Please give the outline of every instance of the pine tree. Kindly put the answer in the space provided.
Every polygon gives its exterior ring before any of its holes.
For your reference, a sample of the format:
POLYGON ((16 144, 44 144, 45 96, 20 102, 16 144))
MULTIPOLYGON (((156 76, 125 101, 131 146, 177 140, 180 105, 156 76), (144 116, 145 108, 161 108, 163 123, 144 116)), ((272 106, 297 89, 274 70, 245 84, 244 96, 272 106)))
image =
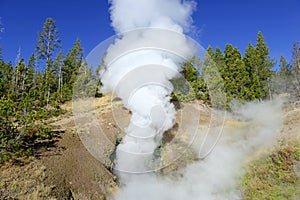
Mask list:
POLYGON ((292 96, 294 98, 293 101, 300 101, 300 48, 297 42, 294 42, 293 44, 292 55, 292 59, 291 70, 293 75, 292 78, 292 83, 293 87, 292 96))
POLYGON ((95 97, 102 97, 103 94, 100 91, 102 85, 101 78, 101 70, 105 68, 105 58, 106 54, 105 53, 102 57, 102 61, 101 62, 96 68, 96 75, 95 73, 97 82, 96 88, 96 92, 95 97))
POLYGON ((295 42, 293 43, 292 56, 292 68, 293 74, 294 72, 297 76, 300 75, 300 48, 297 42, 295 42))
POLYGON ((286 59, 283 55, 281 55, 280 62, 280 66, 279 71, 276 77, 275 81, 276 81, 273 85, 275 84, 275 92, 279 94, 284 93, 290 93, 292 88, 290 83, 289 85, 289 83, 292 77, 292 72, 288 63, 286 59))
POLYGON ((13 69, 10 62, 6 64, 3 60, 0 60, 0 97, 4 96, 8 96, 10 92, 10 86, 12 82, 12 77, 13 69))
POLYGON ((258 32, 257 40, 256 42, 257 60, 257 76, 259 80, 260 86, 262 92, 262 96, 263 98, 267 98, 267 97, 271 98, 270 89, 270 80, 272 75, 272 71, 271 70, 275 63, 273 59, 272 61, 269 55, 269 49, 266 44, 264 40, 264 38, 261 32, 258 32))
MULTIPOLYGON (((213 50, 209 48, 204 59, 203 64, 202 75, 200 83, 200 86, 203 92, 202 94, 202 98, 213 106, 218 109, 222 109, 226 108, 226 98, 225 93, 224 82, 220 72, 220 67, 215 61, 217 54, 213 52, 213 50), (210 56, 215 56, 213 57, 210 56)), ((218 54, 218 60, 220 57, 219 56, 218 54)))
POLYGON ((24 99, 25 91, 26 93, 25 84, 27 73, 27 68, 25 64, 24 59, 21 59, 19 63, 15 66, 14 71, 15 71, 14 76, 15 83, 14 90, 14 95, 16 100, 21 101, 24 99))
MULTIPOLYGON (((51 95, 52 93, 57 91, 56 86, 56 78, 52 60, 50 60, 47 62, 47 66, 44 74, 43 81, 43 91, 45 96, 47 108, 49 108, 51 97, 51 95)), ((54 99, 56 99, 55 96, 54 99)))
POLYGON ((78 69, 82 66, 81 65, 83 57, 83 48, 82 48, 80 43, 80 39, 77 39, 73 47, 67 54, 63 61, 63 67, 62 71, 63 85, 62 89, 63 99, 65 100, 69 100, 72 98, 74 81, 75 81, 77 74, 78 69))
POLYGON ((40 105, 45 101, 44 96, 45 98, 44 94, 43 89, 44 91, 44 74, 40 71, 39 71, 36 76, 36 92, 35 97, 36 95, 36 101, 35 103, 39 105, 40 105))
POLYGON ((208 46, 206 54, 206 58, 207 57, 209 56, 212 60, 213 59, 215 58, 215 54, 211 46, 208 46))
POLYGON ((223 78, 224 71, 225 67, 225 59, 223 54, 220 48, 218 47, 216 47, 215 55, 214 57, 214 61, 217 67, 222 78, 223 78))
POLYGON ((40 33, 38 33, 38 43, 36 46, 36 51, 38 55, 38 59, 42 59, 46 60, 46 62, 50 60, 56 50, 57 49, 61 47, 60 42, 60 40, 58 36, 58 30, 56 27, 55 22, 56 21, 51 18, 47 18, 45 22, 43 27, 43 31, 40 33))
POLYGON ((27 91, 32 98, 37 98, 35 97, 36 91, 36 80, 37 72, 36 74, 37 66, 36 59, 34 55, 35 54, 32 54, 28 62, 27 69, 28 67, 28 72, 26 81, 26 85, 27 91))
POLYGON ((226 67, 224 71, 224 85, 226 89, 227 97, 227 101, 229 102, 234 99, 240 101, 244 102, 243 101, 251 99, 251 94, 249 86, 251 83, 250 78, 240 54, 239 50, 237 48, 233 48, 231 44, 227 44, 225 50, 225 61, 226 67))
POLYGON ((202 97, 202 93, 199 82, 201 78, 200 75, 200 60, 198 57, 194 56, 187 60, 182 63, 182 73, 181 71, 182 76, 177 78, 172 79, 171 82, 173 85, 174 89, 172 95, 172 100, 177 101, 189 102, 198 99, 201 95, 202 97))
POLYGON ((78 98, 84 98, 91 97, 95 97, 96 87, 96 83, 97 83, 94 76, 93 77, 92 69, 88 67, 88 66, 85 60, 83 60, 77 74, 76 81, 74 85, 74 96, 78 98))
POLYGON ((183 72, 184 76, 188 82, 189 81, 191 83, 195 83, 198 81, 199 71, 198 73, 198 68, 195 67, 196 61, 197 63, 197 59, 196 57, 192 57, 191 59, 183 63, 183 72))
POLYGON ((63 51, 60 51, 57 56, 56 56, 54 65, 54 69, 57 79, 57 96, 61 99, 62 99, 62 95, 63 81, 63 73, 62 75, 63 69, 62 71, 63 65, 63 51))
POLYGON ((199 74, 200 62, 200 58, 195 56, 194 56, 187 61, 183 63, 183 67, 186 81, 188 81, 191 87, 190 89, 192 90, 190 96, 191 94, 192 99, 197 98, 199 98, 199 74), (193 96, 195 97, 192 97, 193 96))
POLYGON ((261 89, 260 82, 258 78, 259 70, 259 62, 258 53, 255 47, 250 43, 249 43, 244 55, 244 61, 246 69, 249 75, 251 81, 250 90, 251 95, 250 100, 261 99, 263 96, 262 90, 261 89))
POLYGON ((55 70, 53 70, 53 56, 57 49, 61 47, 60 42, 60 40, 58 36, 58 30, 56 27, 55 22, 56 21, 51 18, 47 18, 45 22, 43 27, 43 31, 40 33, 38 33, 38 43, 36 46, 36 52, 38 56, 38 59, 41 59, 45 61, 46 67, 45 71, 44 80, 45 85, 44 90, 46 97, 47 108, 49 105, 50 97, 53 86, 52 84, 55 83, 53 79, 53 74, 51 73, 55 70))
POLYGON ((279 73, 281 77, 285 77, 286 78, 290 77, 292 73, 289 65, 285 57, 283 56, 285 55, 281 55, 280 62, 280 67, 279 71, 280 69, 279 73))

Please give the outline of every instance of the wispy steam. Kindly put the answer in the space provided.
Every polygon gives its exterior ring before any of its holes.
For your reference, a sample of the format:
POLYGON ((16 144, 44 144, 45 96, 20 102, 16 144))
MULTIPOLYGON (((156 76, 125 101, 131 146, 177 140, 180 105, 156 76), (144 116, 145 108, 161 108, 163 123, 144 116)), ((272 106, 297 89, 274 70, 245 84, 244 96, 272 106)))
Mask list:
MULTIPOLYGON (((215 129, 224 130, 224 135, 209 156, 187 166, 180 177, 172 178, 153 173, 145 173, 157 170, 157 166, 153 161, 153 154, 160 144, 164 132, 174 126, 176 115, 175 107, 170 101, 170 95, 174 88, 170 80, 180 76, 182 62, 196 54, 198 46, 183 34, 191 29, 192 21, 191 17, 196 5, 194 1, 171 0, 110 0, 111 8, 110 8, 112 24, 118 35, 113 44, 107 49, 104 62, 106 67, 101 71, 101 80, 103 84, 102 92, 113 92, 122 99, 123 103, 133 114, 129 125, 125 131, 126 135, 116 149, 115 170, 120 179, 121 189, 112 199, 149 200, 147 199, 163 200, 170 199, 174 200, 191 199, 240 199, 241 194, 235 189, 238 178, 242 172, 243 161, 255 150, 267 142, 272 141, 279 131, 281 122, 280 113, 280 105, 273 102, 250 104, 239 107, 235 113, 239 116, 239 120, 246 121, 247 127, 233 127, 229 125, 225 127, 212 127, 215 129)), ((193 145, 196 153, 205 141, 215 141, 215 134, 206 135, 200 129, 193 145)), ((200 151, 199 158, 202 156, 200 151)))
MULTIPOLYGON (((229 199, 227 200, 241 199, 242 195, 237 189, 237 185, 243 173, 243 165, 247 158, 257 150, 272 143, 280 131, 282 123, 281 114, 281 104, 278 100, 273 102, 252 103, 242 106, 240 106, 236 113, 241 121, 236 124, 232 124, 228 123, 225 127, 223 136, 215 148, 209 156, 203 160, 198 161, 191 164, 185 169, 181 177, 177 179, 148 174, 132 177, 126 180, 126 186, 119 191, 114 199, 149 200, 149 199, 164 200, 168 199, 177 200, 187 199, 194 200, 202 199, 209 200, 216 200, 229 199)), ((199 148, 199 143, 195 142, 194 147, 199 148)), ((205 134, 199 131, 200 138, 205 134)))

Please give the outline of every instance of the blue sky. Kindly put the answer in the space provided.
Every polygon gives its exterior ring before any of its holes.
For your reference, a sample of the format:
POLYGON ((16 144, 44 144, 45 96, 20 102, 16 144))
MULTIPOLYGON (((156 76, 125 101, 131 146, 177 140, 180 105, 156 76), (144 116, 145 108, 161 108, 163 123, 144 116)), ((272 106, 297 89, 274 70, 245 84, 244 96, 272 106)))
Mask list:
MULTIPOLYGON (((206 48, 209 44, 213 47, 219 46, 223 50, 226 44, 229 43, 238 47, 243 53, 249 42, 255 43, 257 32, 261 30, 270 49, 271 56, 279 60, 281 54, 284 54, 290 61, 291 55, 291 50, 293 41, 300 41, 300 0, 253 0, 249 1, 233 0, 197 0, 198 5, 197 9, 193 16, 196 33, 190 35, 206 48)), ((22 56, 26 61, 34 50, 34 45, 37 40, 37 33, 41 32, 44 21, 47 17, 51 17, 56 20, 56 24, 59 30, 59 35, 61 39, 64 52, 67 52, 71 48, 77 37, 81 39, 86 55, 98 44, 115 33, 110 26, 110 22, 108 10, 108 4, 106 0, 76 0, 72 1, 62 0, 50 0, 46 1, 36 0, 0 0, 0 16, 4 30, 0 35, 0 45, 3 49, 3 56, 5 61, 14 61, 20 46, 22 56)))

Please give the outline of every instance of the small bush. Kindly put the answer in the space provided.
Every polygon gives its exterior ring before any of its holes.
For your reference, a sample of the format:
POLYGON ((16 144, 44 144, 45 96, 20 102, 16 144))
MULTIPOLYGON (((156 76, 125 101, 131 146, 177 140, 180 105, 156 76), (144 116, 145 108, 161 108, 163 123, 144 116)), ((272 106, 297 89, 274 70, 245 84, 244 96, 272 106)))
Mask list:
POLYGON ((34 146, 35 142, 39 140, 52 139, 53 135, 50 128, 42 124, 41 125, 37 125, 36 121, 49 118, 53 116, 57 116, 65 112, 58 106, 52 107, 54 109, 47 109, 43 107, 39 106, 35 106, 34 109, 26 112, 23 111, 29 108, 24 106, 25 109, 19 109, 20 102, 14 102, 10 99, 6 97, 2 97, 0 100, 0 163, 2 163, 12 159, 32 155, 33 153, 32 146, 34 146))

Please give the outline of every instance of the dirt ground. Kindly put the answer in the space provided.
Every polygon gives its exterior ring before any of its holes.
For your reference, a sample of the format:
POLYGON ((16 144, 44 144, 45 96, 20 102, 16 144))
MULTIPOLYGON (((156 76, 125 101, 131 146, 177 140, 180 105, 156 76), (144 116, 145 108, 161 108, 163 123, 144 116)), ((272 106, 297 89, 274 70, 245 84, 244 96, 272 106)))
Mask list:
MULTIPOLYGON (((112 164, 110 160, 110 155, 114 153, 115 144, 129 122, 130 114, 128 110, 124 109, 118 99, 112 101, 112 96, 108 96, 86 103, 86 101, 73 104, 84 111, 78 111, 77 118, 72 116, 72 102, 65 104, 63 108, 69 111, 66 115, 47 121, 59 135, 53 142, 53 145, 45 147, 36 152, 34 157, 31 157, 21 162, 17 165, 8 163, 0 167, 0 199, 29 199, 36 200, 40 199, 61 200, 74 199, 82 200, 105 199, 112 193, 117 190, 117 180, 115 176, 112 172, 112 164), (108 141, 107 144, 100 144, 101 149, 94 149, 90 146, 100 145, 96 141, 108 141), (98 134, 97 126, 100 126, 105 135, 98 134), (86 136, 92 136, 93 140, 88 140, 86 136)), ((284 117, 284 132, 292 137, 290 138, 299 137, 300 133, 300 108, 289 110, 284 117)), ((189 110, 196 107, 201 110, 200 123, 209 120, 209 114, 205 107, 200 108, 198 104, 186 106, 189 110)), ((172 131, 165 134, 164 141, 172 140, 174 136, 172 131)), ((186 114, 191 115, 188 109, 187 113, 179 112, 177 118, 187 119, 186 114)), ((183 128, 182 132, 189 131, 188 128, 183 128)), ((179 127, 175 126, 174 132, 179 127)), ((183 120, 181 123, 186 124, 183 120)))
MULTIPOLYGON (((56 199, 60 200, 69 199, 87 200, 94 199, 104 199, 117 188, 116 178, 112 173, 110 168, 104 163, 99 161, 89 153, 80 138, 78 132, 78 126, 75 126, 74 118, 70 113, 72 106, 71 102, 63 106, 69 113, 58 118, 53 118, 47 122, 52 126, 53 130, 59 134, 51 143, 53 144, 44 147, 35 152, 35 156, 20 162, 20 166, 10 163, 0 167, 0 199, 56 199)), ((116 133, 120 132, 117 127, 112 125, 113 117, 110 106, 110 96, 97 100, 95 110, 98 116, 102 116, 97 123, 104 127, 106 133, 109 134, 112 141, 116 138, 116 133)), ((111 154, 114 150, 113 146, 107 154, 111 154)))

